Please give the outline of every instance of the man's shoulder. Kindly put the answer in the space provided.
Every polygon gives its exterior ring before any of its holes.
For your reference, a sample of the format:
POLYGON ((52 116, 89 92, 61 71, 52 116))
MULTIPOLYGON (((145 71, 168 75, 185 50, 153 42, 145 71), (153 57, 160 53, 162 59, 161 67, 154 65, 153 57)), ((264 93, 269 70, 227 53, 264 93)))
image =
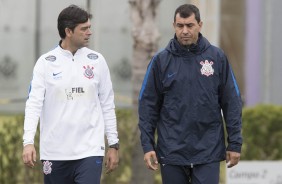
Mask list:
POLYGON ((81 48, 82 52, 85 54, 93 53, 99 55, 103 55, 97 51, 91 49, 86 47, 82 47, 84 48, 81 48))
POLYGON ((86 47, 82 47, 84 48, 81 48, 81 50, 84 56, 85 54, 89 59, 94 60, 100 59, 104 57, 103 56, 102 54, 98 52, 93 50, 86 47))
POLYGON ((163 59, 161 58, 166 58, 169 54, 170 56, 170 52, 166 49, 164 48, 162 49, 161 49, 155 53, 156 54, 152 57, 155 59, 159 58, 157 59, 161 61, 163 59))
POLYGON ((169 53, 169 51, 165 48, 163 48, 159 50, 156 54, 157 55, 165 55, 169 53))
POLYGON ((223 48, 222 50, 220 47, 219 47, 211 44, 209 48, 210 50, 219 54, 224 54, 223 48))
POLYGON ((57 55, 56 57, 57 53, 56 55, 57 51, 57 47, 59 46, 52 48, 52 49, 45 53, 40 56, 38 60, 44 60, 48 61, 53 62, 57 60, 57 55))

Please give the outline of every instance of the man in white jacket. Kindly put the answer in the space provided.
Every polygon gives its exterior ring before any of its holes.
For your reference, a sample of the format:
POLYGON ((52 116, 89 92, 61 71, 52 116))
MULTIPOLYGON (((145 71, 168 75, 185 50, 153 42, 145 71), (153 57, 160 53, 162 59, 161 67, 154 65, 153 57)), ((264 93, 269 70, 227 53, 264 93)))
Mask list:
POLYGON ((119 143, 116 120, 114 100, 114 96, 110 74, 107 64, 103 56, 99 53, 86 48, 88 44, 91 33, 90 29, 91 25, 90 21, 91 15, 87 12, 79 7, 72 5, 62 10, 58 17, 58 29, 61 40, 56 48, 41 56, 34 67, 33 76, 30 87, 29 96, 26 103, 25 113, 23 143, 23 161, 26 166, 33 167, 36 161, 36 153, 34 145, 34 138, 40 117, 40 159, 43 163, 44 183, 49 184, 67 183, 68 184, 96 184, 100 183, 102 168, 103 157, 105 153, 105 147, 104 134, 106 135, 109 146, 105 161, 108 174, 118 166, 119 159, 118 155, 119 143))

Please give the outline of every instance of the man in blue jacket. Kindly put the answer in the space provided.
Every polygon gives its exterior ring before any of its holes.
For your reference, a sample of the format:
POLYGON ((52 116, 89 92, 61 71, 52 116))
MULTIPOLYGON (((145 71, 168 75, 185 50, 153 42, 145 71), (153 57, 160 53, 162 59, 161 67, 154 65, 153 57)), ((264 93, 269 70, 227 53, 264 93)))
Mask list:
POLYGON ((242 103, 238 86, 227 58, 222 50, 210 44, 206 38, 200 33, 202 25, 198 8, 190 4, 184 4, 177 8, 175 12, 173 25, 175 30, 175 35, 164 50, 156 54, 152 59, 148 67, 139 96, 139 126, 141 133, 141 141, 144 153, 144 159, 148 168, 152 170, 157 170, 160 162, 162 180, 164 184, 219 184, 219 173, 220 161, 226 160, 228 168, 235 165, 239 162, 242 143, 241 128, 241 121, 242 103), (227 140, 227 147, 225 143, 223 119, 224 118, 228 135, 227 140), (155 132, 157 129, 157 145, 155 142, 155 132))

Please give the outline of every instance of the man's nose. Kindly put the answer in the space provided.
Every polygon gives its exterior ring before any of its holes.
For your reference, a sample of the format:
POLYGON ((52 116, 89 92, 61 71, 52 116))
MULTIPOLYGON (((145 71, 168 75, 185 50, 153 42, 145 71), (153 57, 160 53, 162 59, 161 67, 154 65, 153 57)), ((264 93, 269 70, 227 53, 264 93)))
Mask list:
POLYGON ((87 33, 88 35, 92 35, 92 32, 90 28, 88 28, 87 33))
POLYGON ((184 34, 188 34, 189 32, 189 28, 186 26, 183 27, 183 32, 184 34))

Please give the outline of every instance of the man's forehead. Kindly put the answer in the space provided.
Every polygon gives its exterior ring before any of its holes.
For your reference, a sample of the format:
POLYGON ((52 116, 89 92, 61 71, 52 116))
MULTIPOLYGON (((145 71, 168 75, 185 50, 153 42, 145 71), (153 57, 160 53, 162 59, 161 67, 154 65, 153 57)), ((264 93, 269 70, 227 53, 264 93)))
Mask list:
POLYGON ((181 17, 179 13, 176 15, 176 19, 175 22, 178 23, 183 24, 196 23, 197 22, 195 18, 195 15, 193 14, 190 16, 185 18, 181 17))

